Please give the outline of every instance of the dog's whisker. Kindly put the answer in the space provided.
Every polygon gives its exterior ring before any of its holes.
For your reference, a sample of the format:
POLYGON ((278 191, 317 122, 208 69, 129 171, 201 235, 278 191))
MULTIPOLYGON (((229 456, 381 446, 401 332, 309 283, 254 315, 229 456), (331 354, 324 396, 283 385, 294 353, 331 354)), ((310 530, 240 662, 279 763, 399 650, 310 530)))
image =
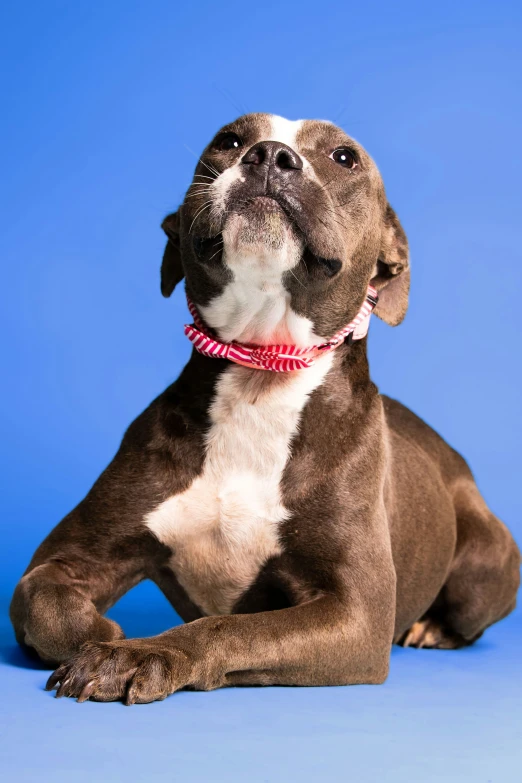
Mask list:
POLYGON ((217 255, 221 252, 222 252, 222 248, 220 246, 217 251, 209 258, 209 262, 217 255))
POLYGON ((335 222, 346 230, 348 230, 348 228, 340 218, 339 214, 334 210, 330 208, 325 206, 324 211, 331 215, 335 218, 335 222))
POLYGON ((199 190, 194 190, 193 192, 187 193, 188 198, 189 197, 193 197, 207 194, 207 195, 211 193, 212 192, 207 189, 203 189, 199 190))
POLYGON ((207 209, 212 206, 212 202, 208 202, 198 211, 193 219, 189 229, 188 233, 192 233, 191 232, 195 222, 200 215, 207 209))
POLYGON ((306 287, 303 282, 299 280, 299 279, 293 270, 294 269, 290 269, 289 271, 296 280, 302 287, 306 287))
POLYGON ((248 110, 241 104, 235 101, 235 99, 226 91, 222 88, 215 82, 212 86, 221 93, 234 107, 240 114, 247 114, 248 110))
POLYGON ((184 145, 187 150, 196 157, 197 160, 208 169, 211 173, 215 175, 215 178, 219 177, 219 172, 209 164, 202 160, 202 158, 197 155, 188 145, 184 145))

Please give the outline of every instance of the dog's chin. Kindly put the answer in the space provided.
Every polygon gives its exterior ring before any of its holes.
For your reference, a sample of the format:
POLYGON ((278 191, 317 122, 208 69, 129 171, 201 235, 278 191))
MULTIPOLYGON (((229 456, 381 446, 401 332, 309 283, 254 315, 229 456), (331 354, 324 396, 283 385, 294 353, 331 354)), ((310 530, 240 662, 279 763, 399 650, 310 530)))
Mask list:
POLYGON ((292 268, 298 262, 303 249, 303 241, 292 222, 281 207, 271 198, 257 198, 252 201, 240 205, 228 215, 222 231, 225 260, 235 265, 244 261, 256 260, 265 264, 273 264, 281 271, 292 268))

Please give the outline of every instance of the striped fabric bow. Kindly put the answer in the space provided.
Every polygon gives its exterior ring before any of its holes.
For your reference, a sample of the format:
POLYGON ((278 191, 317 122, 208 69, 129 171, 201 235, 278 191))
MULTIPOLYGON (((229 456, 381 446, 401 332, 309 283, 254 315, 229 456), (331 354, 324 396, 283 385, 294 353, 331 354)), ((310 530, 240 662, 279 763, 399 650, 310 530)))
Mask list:
POLYGON ((350 323, 334 335, 329 341, 319 345, 303 348, 293 345, 281 345, 259 346, 235 342, 225 343, 218 341, 205 326, 193 302, 188 298, 188 306, 195 323, 185 325, 184 332, 199 353, 212 358, 224 358, 238 364, 252 368, 277 372, 288 372, 307 368, 313 365, 316 357, 324 353, 336 349, 348 336, 352 340, 361 339, 367 335, 371 314, 378 301, 378 292, 373 286, 369 286, 366 298, 357 315, 350 323))

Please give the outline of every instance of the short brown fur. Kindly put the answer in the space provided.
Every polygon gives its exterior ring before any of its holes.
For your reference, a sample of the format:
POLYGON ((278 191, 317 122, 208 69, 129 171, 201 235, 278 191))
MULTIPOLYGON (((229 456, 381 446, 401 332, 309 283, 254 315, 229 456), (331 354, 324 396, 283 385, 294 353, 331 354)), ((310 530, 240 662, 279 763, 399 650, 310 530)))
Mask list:
MULTIPOLYGON (((184 687, 205 689, 242 684, 332 685, 381 682, 387 677, 391 642, 446 648, 468 645, 514 608, 519 579, 520 554, 507 528, 487 508, 463 459, 421 420, 401 404, 379 394, 369 376, 365 339, 338 349, 332 369, 306 405, 280 487, 289 518, 280 527, 281 554, 267 561, 254 583, 242 594, 231 615, 204 617, 169 568, 170 549, 158 541, 144 524, 145 516, 170 496, 183 492, 202 471, 210 406, 217 382, 229 363, 193 355, 179 378, 131 424, 114 459, 85 498, 42 542, 16 589, 10 612, 18 641, 33 648, 44 661, 60 665, 48 682, 62 695, 101 700, 125 699, 127 703, 153 701, 184 687), (120 626, 102 615, 128 590, 145 578, 155 580, 187 624, 149 639, 124 639, 120 626)), ((377 169, 365 151, 339 129, 324 123, 303 124, 297 140, 298 151, 312 160, 319 187, 292 173, 283 190, 299 193, 300 213, 291 216, 306 240, 311 267, 297 267, 302 282, 287 279, 294 309, 311 320, 320 334, 331 335, 355 315, 370 281, 381 291, 377 313, 390 324, 400 323, 406 311, 409 286, 407 239, 386 197, 377 169), (358 170, 342 178, 326 156, 333 146, 350 144, 358 158, 358 170), (339 259, 340 271, 328 278, 322 259, 339 259), (329 217, 333 203, 336 219, 329 217)), ((203 197, 185 201, 179 212, 163 223, 169 238, 162 267, 162 291, 167 297, 183 277, 194 302, 204 306, 223 289, 230 277, 213 243, 223 226, 207 215, 196 222, 197 235, 189 230, 203 197)), ((240 133, 247 149, 265 138, 269 115, 247 115, 222 131, 240 133)), ((238 159, 208 147, 195 176, 222 171, 238 159)), ((288 378, 251 370, 252 402, 288 378)), ((267 183, 287 211, 280 182, 275 174, 267 183)), ((250 199, 259 195, 252 181, 250 199)))

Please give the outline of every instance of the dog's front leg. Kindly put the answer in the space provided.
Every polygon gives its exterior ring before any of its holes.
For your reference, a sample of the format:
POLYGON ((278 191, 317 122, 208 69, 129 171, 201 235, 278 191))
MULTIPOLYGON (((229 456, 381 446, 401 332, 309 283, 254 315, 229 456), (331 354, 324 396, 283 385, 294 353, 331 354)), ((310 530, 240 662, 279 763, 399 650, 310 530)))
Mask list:
POLYGON ((343 589, 337 594, 324 594, 303 604, 275 611, 202 618, 152 638, 89 643, 77 654, 59 667, 49 680, 48 689, 59 686, 57 695, 102 700, 125 699, 128 704, 161 699, 184 687, 207 690, 229 685, 245 684, 332 685, 381 682, 386 678, 394 626, 395 606, 395 575, 390 555, 386 562, 379 558, 380 568, 375 571, 375 559, 370 557, 372 568, 370 575, 363 569, 371 563, 361 561, 359 570, 343 570, 351 588, 348 595, 343 589))

